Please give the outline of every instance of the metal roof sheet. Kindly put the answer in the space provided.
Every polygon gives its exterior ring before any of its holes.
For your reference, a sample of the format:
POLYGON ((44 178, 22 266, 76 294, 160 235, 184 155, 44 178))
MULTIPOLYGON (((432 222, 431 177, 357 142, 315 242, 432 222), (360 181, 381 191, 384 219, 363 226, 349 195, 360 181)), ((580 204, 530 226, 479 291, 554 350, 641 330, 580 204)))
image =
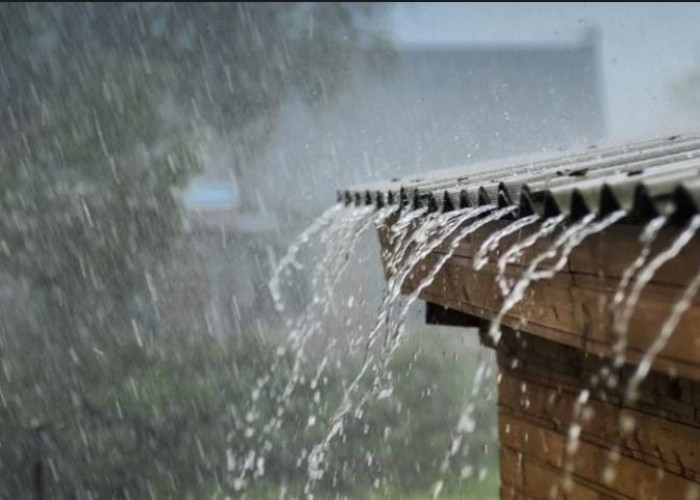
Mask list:
POLYGON ((537 214, 546 217, 563 214, 576 219, 593 212, 602 216, 622 208, 632 218, 646 219, 658 215, 666 215, 685 218, 700 211, 700 134, 687 134, 598 149, 594 147, 579 153, 539 158, 531 156, 519 159, 493 161, 434 172, 424 175, 352 187, 338 191, 338 199, 348 204, 374 204, 379 205, 397 203, 436 210, 449 210, 453 208, 493 204, 499 206, 518 205, 518 216, 537 214))

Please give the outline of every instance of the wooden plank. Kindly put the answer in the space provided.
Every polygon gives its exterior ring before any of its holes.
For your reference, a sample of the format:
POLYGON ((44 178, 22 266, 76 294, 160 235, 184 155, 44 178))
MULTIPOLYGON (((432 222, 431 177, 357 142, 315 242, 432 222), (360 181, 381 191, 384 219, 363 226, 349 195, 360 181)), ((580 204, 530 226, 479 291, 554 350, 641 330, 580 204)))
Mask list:
MULTIPOLYGON (((615 337, 612 333, 612 316, 605 306, 613 299, 610 287, 599 290, 591 288, 590 282, 581 286, 572 275, 560 274, 552 280, 533 283, 529 289, 525 299, 504 318, 504 325, 519 329, 579 348, 590 353, 607 355, 611 353, 615 337)), ((454 258, 445 264, 432 283, 421 294, 421 298, 465 313, 491 319, 501 307, 502 300, 493 269, 487 268, 477 272, 473 270, 471 259, 454 258)), ((627 357, 637 363, 654 340, 680 291, 674 294, 650 284, 642 295, 629 326, 627 357)), ((655 369, 676 371, 686 377, 700 380, 700 336, 696 335, 695 325, 700 324, 700 304, 696 303, 684 314, 675 333, 655 362, 655 369)), ((409 293, 414 290, 439 258, 437 253, 427 258, 406 281, 402 292, 409 293)))
POLYGON ((644 413, 695 427, 700 426, 699 411, 700 401, 694 397, 698 392, 697 387, 700 383, 672 377, 656 372, 651 372, 640 386, 640 396, 633 406, 624 401, 624 388, 635 367, 627 365, 613 374, 619 379, 619 383, 613 387, 603 384, 594 385, 596 378, 600 379, 601 370, 608 364, 604 358, 589 356, 577 349, 531 335, 523 334, 519 338, 511 331, 506 331, 497 355, 502 377, 506 376, 506 370, 523 383, 536 383, 566 391, 578 395, 583 388, 591 389, 591 397, 625 408, 633 409, 644 413))
POLYGON ((530 456, 519 451, 508 447, 501 447, 501 456, 502 484, 510 485, 511 493, 514 490, 528 498, 540 500, 551 498, 565 500, 571 499, 582 500, 591 500, 605 498, 605 493, 596 490, 575 479, 572 484, 572 489, 567 492, 560 487, 561 471, 546 464, 535 460, 530 456))
POLYGON ((481 328, 485 327, 487 323, 484 319, 477 316, 470 315, 435 304, 428 302, 426 304, 426 324, 433 324, 447 326, 451 326, 472 327, 481 328))
MULTIPOLYGON (((585 239, 572 253, 567 267, 552 280, 532 284, 523 301, 504 319, 504 324, 597 354, 610 355, 615 338, 612 332, 612 315, 608 307, 620 278, 642 248, 638 238, 643 226, 618 225, 585 239)), ((458 246, 454 255, 429 287, 422 292, 421 298, 462 312, 489 320, 497 313, 503 301, 496 279, 496 259, 515 242, 533 233, 537 228, 533 225, 503 239, 487 265, 479 271, 473 270, 473 257, 483 243, 494 231, 507 225, 509 221, 496 221, 478 230, 458 246)), ((700 267, 700 237, 695 236, 677 257, 662 266, 645 289, 631 319, 628 358, 637 364, 653 341, 671 309, 687 284, 700 267)), ((654 369, 666 371, 677 370, 680 375, 700 381, 700 336, 696 335, 695 325, 700 324, 700 295, 685 314, 673 336, 654 364, 654 369)), ((447 249, 446 242, 423 261, 404 285, 403 293, 411 293, 447 249)), ((514 279, 520 276, 535 256, 547 249, 554 239, 556 235, 543 239, 525 252, 521 261, 508 267, 506 275, 514 279)), ((682 228, 663 228, 652 248, 652 257, 669 246, 682 228)), ((385 231, 380 231, 380 240, 384 250, 391 250, 385 231)))
MULTIPOLYGON (((700 424, 695 421, 697 383, 652 372, 640 387, 642 398, 632 406, 623 400, 620 387, 609 388, 602 386, 591 392, 587 407, 594 413, 587 419, 581 419, 580 444, 574 458, 574 482, 598 492, 601 497, 622 498, 653 498, 661 492, 669 492, 664 498, 684 498, 685 493, 677 497, 680 489, 691 493, 700 489, 700 424), (618 452, 615 481, 606 482, 603 475, 613 448, 618 452), (631 484, 634 473, 650 479, 636 492, 631 484), (634 430, 624 431, 621 427, 622 418, 632 417, 635 422, 634 430), (627 482, 620 487, 619 481, 627 482)), ((519 334, 507 329, 498 351, 499 375, 499 427, 501 447, 515 451, 520 461, 528 461, 547 465, 560 483, 564 477, 566 435, 574 417, 575 402, 583 388, 587 388, 590 380, 606 363, 605 359, 587 355, 583 351, 527 334, 519 334)), ((516 481, 523 466, 511 461, 500 464, 504 480, 528 494, 533 494, 516 481)), ((618 372, 623 381, 634 367, 626 365, 618 372)))
MULTIPOLYGON (((639 237, 643 229, 642 225, 618 224, 600 233, 587 237, 571 254, 567 268, 568 272, 619 279, 627 267, 637 256, 642 248, 639 237)), ((700 269, 700 255, 697 251, 700 246, 700 237, 696 237, 676 257, 663 266, 652 280, 653 284, 665 284, 678 287, 687 284, 689 271, 700 269)), ((497 221, 481 228, 466 238, 455 250, 455 256, 470 258, 474 256, 483 242, 495 231, 508 225, 510 221, 497 221)), ((560 232, 543 238, 530 248, 526 250, 520 263, 509 266, 513 273, 519 275, 523 266, 527 266, 532 259, 549 248, 560 232)), ((532 225, 502 240, 497 250, 490 255, 489 262, 495 265, 499 257, 515 242, 526 238, 537 231, 537 225, 532 225)), ((675 240, 682 227, 666 227, 660 231, 651 248, 651 258, 666 248, 675 240)), ((438 251, 445 252, 447 245, 443 245, 438 251)))
POLYGON ((501 494, 500 496, 501 500, 540 500, 542 499, 537 499, 529 495, 522 490, 512 485, 501 482, 501 494))
MULTIPOLYGON (((586 240, 574 250, 566 268, 551 280, 533 283, 522 301, 504 319, 503 335, 497 347, 500 372, 499 405, 501 444, 502 498, 679 498, 700 494, 700 337, 695 326, 700 323, 700 297, 696 297, 664 349, 656 359, 652 371, 640 386, 640 398, 632 404, 624 399, 624 390, 643 354, 654 341, 669 312, 700 265, 700 240, 696 236, 678 257, 665 265, 644 289, 629 326, 627 359, 631 364, 613 369, 609 358, 615 337, 612 333, 612 315, 609 305, 622 274, 641 249, 638 239, 640 227, 618 226, 586 240), (567 432, 573 421, 575 402, 583 389, 591 390, 586 410, 593 413, 581 421, 580 444, 572 460, 575 465, 571 491, 562 490, 567 432), (615 378, 620 382, 611 386, 603 382, 615 378), (622 424, 633 420, 633 429, 622 424), (614 469, 610 468, 612 455, 615 459, 614 469)), ((497 314, 504 300, 497 284, 496 256, 535 227, 507 238, 487 265, 477 272, 473 268, 473 255, 494 229, 506 225, 501 222, 484 228, 465 240, 419 297, 439 308, 449 308, 449 322, 482 326, 497 314)), ((444 244, 422 261, 403 285, 402 293, 412 293, 447 250, 444 244)), ((549 237, 527 251, 520 262, 507 267, 506 276, 517 280, 532 259, 552 242, 549 237)), ((678 234, 678 229, 664 229, 653 247, 652 256, 668 247, 678 234)))
MULTIPOLYGON (((620 453, 695 481, 700 481, 700 427, 691 426, 591 398, 587 405, 593 415, 588 419, 577 419, 582 426, 582 438, 602 447, 619 446, 620 453), (627 431, 621 426, 621 422, 634 422, 634 429, 627 431)), ((503 370, 499 390, 499 404, 503 411, 518 418, 529 418, 539 425, 565 434, 573 422, 575 403, 578 394, 530 381, 525 382, 520 378, 516 378, 507 370, 503 370)))
MULTIPOLYGON (((609 458, 609 450, 581 439, 573 459, 573 476, 577 481, 600 490, 606 487, 610 494, 615 494, 630 498, 686 498, 689 492, 696 491, 698 483, 620 454, 614 467, 609 458), (608 474, 609 481, 605 479, 608 474)), ((500 416, 500 431, 501 447, 522 451, 526 457, 531 457, 563 472, 566 443, 566 435, 501 412, 500 416)))

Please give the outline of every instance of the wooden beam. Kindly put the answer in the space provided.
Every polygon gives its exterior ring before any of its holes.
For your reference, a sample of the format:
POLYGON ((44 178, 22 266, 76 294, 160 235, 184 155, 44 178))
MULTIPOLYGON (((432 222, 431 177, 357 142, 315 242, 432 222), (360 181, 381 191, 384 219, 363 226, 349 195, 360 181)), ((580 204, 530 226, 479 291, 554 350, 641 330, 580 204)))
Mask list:
POLYGON ((430 324, 446 326, 467 327, 482 329, 488 325, 488 321, 477 316, 469 314, 437 304, 428 301, 426 304, 426 323, 430 324))
MULTIPOLYGON (((637 257, 641 249, 638 239, 642 226, 618 225, 588 238, 572 252, 567 267, 550 280, 534 282, 527 290, 525 299, 506 315, 503 325, 572 346, 591 354, 610 356, 616 339, 612 326, 612 312, 609 306, 620 279, 627 268, 637 257)), ((468 325, 480 323, 474 317, 488 322, 499 312, 504 300, 497 282, 497 258, 514 243, 532 234, 533 228, 528 228, 503 240, 486 265, 478 271, 474 270, 474 256, 487 236, 507 223, 497 222, 485 226, 463 241, 429 286, 420 293, 421 299, 449 310, 452 318, 444 321, 463 321, 454 315, 458 312, 466 314, 463 320, 468 325)), ((674 305, 689 282, 700 268, 700 238, 696 237, 677 256, 662 267, 644 289, 630 321, 626 356, 632 362, 637 364, 654 340, 674 305)), ((666 346, 654 361, 654 369, 700 381, 700 338, 697 327, 700 322, 700 297, 696 297, 666 346)), ((434 251, 418 264, 404 284, 402 293, 412 293, 447 250, 446 243, 434 251)), ((543 239, 525 252, 520 261, 507 267, 505 276, 513 281, 519 278, 533 259, 553 242, 554 235, 543 239)), ((667 248, 681 228, 667 228, 662 231, 651 249, 652 257, 667 248)), ((388 238, 379 231, 385 257, 392 249, 388 238)))

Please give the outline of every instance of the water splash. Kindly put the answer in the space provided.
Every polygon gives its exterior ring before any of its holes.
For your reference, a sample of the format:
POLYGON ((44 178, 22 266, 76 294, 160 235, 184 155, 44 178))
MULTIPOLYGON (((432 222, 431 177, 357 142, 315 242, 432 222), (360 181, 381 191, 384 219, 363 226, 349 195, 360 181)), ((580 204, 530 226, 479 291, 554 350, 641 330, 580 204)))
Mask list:
MULTIPOLYGON (((363 337, 366 341, 365 358, 357 374, 344 391, 341 403, 331 419, 325 438, 301 458, 307 462, 307 483, 305 490, 309 495, 313 484, 324 476, 330 443, 343 432, 345 420, 352 412, 359 414, 367 401, 374 395, 391 394, 391 387, 385 391, 381 382, 383 375, 387 376, 386 385, 391 386, 392 380, 388 373, 388 364, 399 345, 403 334, 402 328, 410 308, 454 255, 461 242, 481 227, 507 216, 517 209, 513 206, 498 210, 491 206, 464 209, 446 213, 428 213, 425 209, 403 212, 396 218, 397 207, 392 205, 370 216, 371 208, 355 209, 353 213, 333 216, 337 221, 320 236, 320 243, 327 253, 312 266, 312 288, 323 293, 314 296, 308 309, 297 322, 289 336, 289 345, 294 353, 294 363, 288 380, 279 400, 283 413, 294 389, 300 382, 301 365, 305 362, 304 351, 310 340, 322 327, 321 317, 333 309, 333 292, 348 264, 349 256, 362 235, 373 223, 385 229, 384 234, 390 240, 383 255, 388 277, 381 308, 373 328, 363 337), (419 265, 438 248, 449 244, 431 265, 418 284, 412 290, 393 318, 392 310, 401 297, 402 289, 419 265), (369 390, 357 395, 361 382, 371 369, 378 376, 369 390), (376 338, 385 325, 387 342, 376 350, 376 338)), ((512 289, 505 284, 505 269, 508 263, 522 256, 525 250, 556 230, 565 218, 561 217, 545 221, 536 233, 512 246, 498 260, 499 284, 508 294, 504 304, 510 309, 517 304, 531 282, 551 278, 565 266, 572 251, 587 236, 603 230, 625 215, 620 210, 596 222, 592 215, 566 229, 547 250, 539 255, 512 289), (538 268, 546 259, 556 259, 550 268, 538 268)), ((480 246, 474 263, 476 270, 484 267, 490 253, 497 249, 504 238, 538 221, 537 215, 514 221, 491 235, 480 246)), ((445 457, 442 470, 447 470, 450 459, 471 427, 462 423, 469 421, 469 406, 453 435, 453 442, 445 457)), ((282 270, 297 264, 300 247, 308 243, 302 238, 281 263, 276 274, 278 292, 282 270)), ((439 496, 442 482, 438 480, 433 491, 435 497, 439 496)), ((329 358, 325 356, 318 371, 322 371, 329 358)), ((307 235, 315 234, 319 229, 308 228, 307 235)), ((499 314, 501 318, 510 310, 503 307, 499 314)), ((317 221, 318 226, 325 227, 329 223, 317 221)))
MULTIPOLYGON (((620 368, 625 362, 627 340, 626 333, 631 314, 643 288, 663 264, 676 256, 694 235, 700 227, 700 216, 696 216, 672 244, 652 261, 648 261, 651 251, 651 246, 667 221, 666 216, 659 216, 648 222, 640 236, 640 241, 643 246, 638 256, 625 270, 618 285, 610 306, 615 312, 613 328, 619 337, 613 348, 613 367, 620 368), (625 293, 634 276, 642 268, 624 310, 620 313, 616 312, 624 301, 625 293)), ((700 272, 698 272, 673 308, 654 341, 645 353, 629 380, 624 395, 626 404, 633 403, 638 397, 639 386, 648 374, 655 358, 663 350, 685 312, 690 306, 700 287, 700 272)), ((574 418, 569 428, 564 460, 565 475, 563 485, 571 484, 574 456, 577 447, 582 424, 591 414, 591 408, 587 405, 590 389, 583 389, 579 395, 574 411, 574 418)), ((614 480, 619 452, 615 446, 608 453, 604 471, 603 480, 614 480)), ((616 378, 608 367, 604 366, 601 370, 601 376, 591 381, 591 388, 595 388, 604 377, 609 385, 612 389, 616 384, 616 378)), ((623 435, 629 434, 634 428, 635 423, 632 417, 622 415, 620 419, 620 428, 623 435)))
MULTIPOLYGON (((329 271, 324 272, 326 294, 323 300, 323 313, 327 313, 335 302, 333 298, 336 286, 344 274, 350 262, 350 256, 364 233, 373 225, 378 228, 385 226, 387 221, 397 210, 398 206, 389 206, 381 209, 372 214, 373 208, 368 206, 358 211, 356 218, 347 225, 345 233, 334 237, 335 241, 334 245, 339 245, 340 249, 330 254, 336 257, 329 265, 320 267, 329 271), (360 222, 359 228, 354 224, 355 220, 360 222)), ((317 282, 312 282, 312 289, 316 289, 317 282)))
MULTIPOLYGON (((313 295, 297 318, 286 322, 290 329, 284 344, 278 347, 278 354, 283 355, 287 352, 291 353, 293 359, 287 379, 275 397, 276 403, 276 412, 263 427, 273 430, 289 410, 294 390, 305 382, 301 372, 306 359, 306 348, 310 341, 321 331, 323 318, 331 308, 333 290, 347 268, 349 257, 361 236, 374 223, 381 226, 394 211, 396 207, 387 207, 374 212, 372 207, 349 207, 338 210, 334 207, 315 220, 305 231, 305 236, 297 239, 279 266, 270 287, 280 292, 279 300, 282 304, 282 298, 280 286, 283 269, 298 264, 297 259, 303 247, 308 245, 310 250, 320 250, 322 257, 313 261, 310 271, 313 295), (315 240, 313 246, 309 242, 310 237, 317 234, 321 229, 325 229, 315 240), (323 296, 318 295, 318 290, 325 290, 323 296)), ((274 449, 272 445, 252 447, 245 458, 237 460, 231 456, 234 471, 238 473, 238 483, 241 490, 246 487, 245 477, 251 472, 251 457, 255 458, 255 464, 264 463, 267 457, 274 449)), ((317 379, 327 364, 327 355, 323 357, 317 372, 317 379)), ((247 413, 251 415, 256 413, 255 405, 258 398, 253 397, 253 405, 247 413)), ((274 380, 275 376, 272 366, 268 380, 274 380)), ((291 312, 287 311, 286 316, 291 316, 291 312)))
POLYGON ((559 480, 564 491, 571 493, 573 489, 573 474, 575 466, 574 458, 579 446, 581 434, 583 429, 582 424, 593 416, 589 407, 589 399, 591 393, 589 389, 583 389, 580 392, 574 404, 572 421, 567 431, 566 442, 563 451, 564 455, 563 464, 564 475, 559 480))
MULTIPOLYGON (((410 245, 415 237, 415 233, 412 234, 409 230, 412 225, 415 225, 415 221, 427 213, 427 208, 421 208, 416 210, 407 212, 402 212, 400 218, 389 229, 390 247, 394 250, 384 249, 388 269, 392 275, 398 271, 399 265, 403 260, 410 245)), ((428 214, 427 218, 419 223, 418 230, 428 224, 430 220, 439 214, 428 214)))
POLYGON ((441 214, 431 214, 422 225, 417 228, 412 236, 411 241, 417 244, 412 250, 408 259, 401 267, 395 267, 397 273, 394 283, 402 285, 405 280, 415 267, 419 263, 432 251, 444 243, 447 238, 465 222, 491 210, 493 206, 485 206, 476 208, 468 208, 441 214))
MULTIPOLYGON (((441 476, 437 480, 433 485, 433 492, 438 491, 432 498, 437 499, 442 489, 438 489, 444 482, 452 461, 463 447, 464 440, 476 430, 477 423, 476 420, 477 405, 479 401, 483 401, 484 397, 481 393, 481 389, 485 381, 490 379, 493 375, 492 364, 488 363, 486 359, 481 358, 475 372, 471 394, 465 403, 462 410, 458 421, 451 434, 450 445, 445 451, 439 470, 441 476)), ((460 476, 463 478, 471 476, 473 469, 471 465, 462 469, 460 476)))
MULTIPOLYGON (((354 209, 345 219, 346 223, 335 223, 336 231, 341 230, 354 234, 353 238, 338 237, 337 233, 330 231, 325 241, 331 243, 326 248, 323 258, 317 261, 312 271, 312 289, 318 289, 321 277, 325 275, 326 289, 332 291, 347 268, 349 256, 363 232, 373 223, 378 224, 383 224, 388 216, 392 214, 393 207, 388 207, 371 215, 371 207, 364 207, 360 209, 354 209), (356 223, 359 219, 361 223, 360 229, 356 229, 356 223), (339 259, 343 260, 342 265, 338 265, 339 259), (363 217, 366 221, 362 222, 363 217)), ((294 362, 291 375, 283 393, 283 399, 288 400, 297 382, 306 346, 310 340, 320 329, 322 325, 321 319, 329 310, 333 301, 329 295, 321 299, 317 297, 309 302, 288 336, 287 345, 294 355, 294 362)))
POLYGON ((510 292, 497 315, 491 323, 488 333, 494 342, 499 342, 501 334, 500 329, 503 318, 519 303, 523 300, 525 292, 532 282, 553 278, 567 263, 571 251, 587 237, 603 230, 622 218, 626 215, 622 209, 610 214, 598 222, 594 222, 594 214, 589 214, 580 221, 565 230, 546 251, 536 257, 510 292), (558 259, 554 265, 547 269, 538 270, 538 266, 547 259, 555 258, 561 248, 561 252, 558 259))
POLYGON ((386 300, 382 305, 377 323, 368 336, 368 349, 371 349, 382 326, 386 321, 387 327, 387 341, 391 338, 390 332, 392 307, 401 295, 401 290, 405 282, 418 264, 422 262, 431 252, 440 246, 461 226, 466 222, 493 209, 492 205, 473 208, 469 208, 442 214, 435 217, 426 219, 423 225, 416 230, 410 240, 416 243, 407 259, 403 260, 395 269, 395 273, 390 276, 388 280, 386 300))

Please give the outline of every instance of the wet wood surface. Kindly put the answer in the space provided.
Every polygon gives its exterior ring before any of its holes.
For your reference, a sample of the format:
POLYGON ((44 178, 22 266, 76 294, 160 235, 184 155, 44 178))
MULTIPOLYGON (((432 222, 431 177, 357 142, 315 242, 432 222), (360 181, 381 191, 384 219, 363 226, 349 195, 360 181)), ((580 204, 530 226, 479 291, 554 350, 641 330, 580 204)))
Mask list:
POLYGON ((641 385, 641 399, 635 403, 625 401, 622 394, 626 377, 632 369, 629 365, 622 370, 620 384, 613 388, 594 384, 591 380, 607 364, 603 358, 588 356, 579 350, 526 334, 519 336, 506 331, 498 356, 500 378, 499 389, 499 433, 501 452, 502 498, 614 498, 627 499, 656 498, 660 499, 691 498, 700 493, 700 383, 684 380, 653 372, 641 385), (578 447, 568 463, 566 451, 568 429, 575 423, 581 425, 578 447), (576 412, 576 401, 584 389, 591 392, 584 411, 576 412), (567 463, 572 465, 568 491, 565 487, 567 463))
MULTIPOLYGON (((504 325, 580 349, 586 353, 609 356, 616 338, 612 326, 613 317, 611 303, 621 277, 643 248, 638 240, 643 226, 617 224, 600 233, 590 236, 573 250, 566 266, 551 280, 533 282, 528 288, 524 299, 503 320, 504 325)), ((478 271, 474 270, 474 257, 484 240, 509 222, 499 221, 481 228, 461 242, 434 280, 420 295, 421 299, 486 320, 491 320, 501 308, 504 298, 497 283, 499 257, 516 242, 525 239, 537 229, 533 225, 503 239, 496 251, 491 253, 488 263, 478 271)), ((700 238, 695 237, 678 255, 660 268, 643 290, 629 324, 627 359, 637 364, 657 336, 669 314, 688 284, 700 270, 700 238)), ((700 297, 695 297, 666 346, 654 361, 653 369, 700 381, 700 297)), ((511 284, 521 277, 534 258, 549 248, 559 233, 543 238, 525 252, 518 262, 508 265, 504 274, 511 284)), ((437 261, 449 251, 448 240, 419 263, 403 285, 402 292, 407 295, 424 279, 437 261)), ((650 259, 667 248, 674 241, 683 226, 663 228, 651 248, 650 259)), ((392 250, 387 234, 380 230, 380 241, 385 250, 392 250)), ((553 261, 543 261, 542 266, 550 267, 553 261)))

